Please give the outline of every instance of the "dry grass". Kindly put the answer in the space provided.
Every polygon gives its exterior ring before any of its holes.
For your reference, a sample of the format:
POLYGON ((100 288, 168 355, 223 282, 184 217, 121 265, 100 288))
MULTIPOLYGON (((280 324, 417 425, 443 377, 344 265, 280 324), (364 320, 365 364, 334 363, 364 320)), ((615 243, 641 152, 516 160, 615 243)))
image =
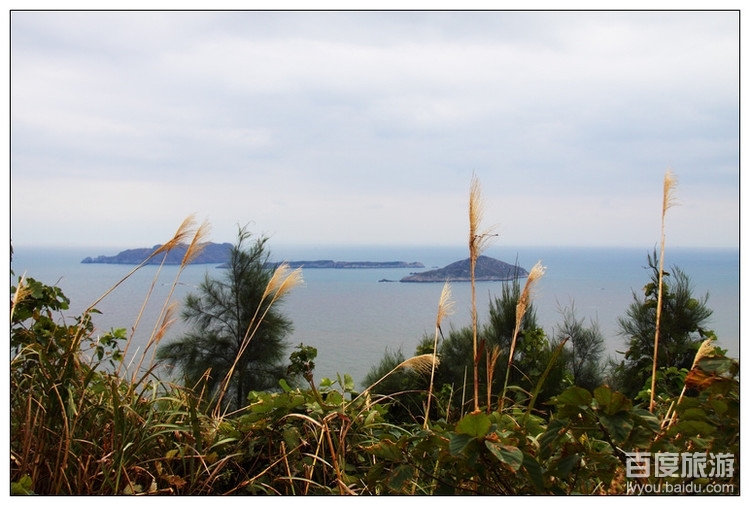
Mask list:
POLYGON ((438 305, 435 328, 435 333, 432 356, 433 356, 432 366, 430 372, 430 381, 427 400, 427 404, 425 412, 424 427, 426 430, 428 423, 430 409, 434 386, 434 376, 438 361, 437 351, 439 338, 442 334, 441 326, 443 319, 453 313, 454 303, 451 297, 451 290, 450 285, 446 280, 442 290, 438 305))
POLYGON ((512 366, 518 335, 520 331, 522 321, 530 304, 533 292, 533 287, 544 274, 546 269, 539 260, 534 266, 529 274, 516 306, 516 313, 515 326, 511 342, 509 353, 505 379, 500 401, 500 410, 503 409, 509 378, 510 371, 512 366))
POLYGON ((371 390, 376 386, 393 374, 401 370, 406 369, 411 370, 419 374, 425 375, 430 374, 434 367, 439 366, 439 358, 430 353, 412 357, 401 362, 375 382, 369 386, 353 399, 349 404, 354 404, 359 398, 368 395, 371 390))
POLYGON ((288 264, 284 263, 276 268, 265 289, 263 295, 247 328, 242 343, 233 363, 222 382, 218 394, 214 416, 221 419, 227 413, 220 413, 222 406, 222 401, 228 390, 232 376, 240 360, 273 304, 295 287, 303 283, 302 268, 291 270, 288 264))
POLYGON ((498 234, 491 233, 492 228, 480 232, 480 226, 484 213, 484 204, 481 193, 481 186, 477 177, 473 174, 470 188, 469 203, 469 236, 468 241, 470 260, 471 294, 472 299, 471 306, 471 312, 473 339, 473 374, 474 396, 474 412, 479 412, 479 383, 478 364, 479 360, 478 339, 478 318, 476 296, 475 268, 477 259, 487 247, 491 239, 498 234))
MULTIPOLYGON (((184 270, 199 254, 205 248, 209 227, 208 222, 204 222, 197 228, 195 218, 191 215, 183 221, 171 239, 157 249, 98 299, 90 308, 95 306, 137 271, 148 264, 150 260, 162 254, 163 258, 156 271, 134 323, 131 328, 131 333, 122 355, 127 355, 133 336, 138 328, 143 315, 150 301, 169 252, 183 245, 188 244, 186 250, 175 278, 171 284, 169 293, 163 301, 157 321, 151 332, 146 348, 142 353, 138 364, 133 371, 134 384, 145 359, 146 350, 151 347, 155 350, 158 343, 175 320, 170 313, 174 313, 175 308, 171 300, 173 293, 184 270)), ((124 363, 122 362, 116 373, 120 374, 124 363)), ((150 362, 153 363, 153 355, 150 362)))
MULTIPOLYGON (((691 371, 696 368, 702 358, 713 356, 715 349, 713 342, 716 337, 709 337, 703 341, 697 352, 691 367, 691 371)), ((679 397, 676 402, 671 405, 664 418, 662 425, 662 427, 668 428, 676 421, 676 407, 680 405, 686 391, 688 385, 684 385, 679 397)))
POLYGON ((663 186, 663 195, 661 219, 661 241, 658 286, 655 329, 652 371, 651 394, 650 398, 649 411, 653 413, 655 396, 657 364, 658 358, 658 351, 662 305, 664 263, 665 243, 666 236, 665 227, 665 220, 667 210, 677 203, 673 194, 676 187, 677 181, 676 177, 671 170, 667 170, 664 177, 663 186))

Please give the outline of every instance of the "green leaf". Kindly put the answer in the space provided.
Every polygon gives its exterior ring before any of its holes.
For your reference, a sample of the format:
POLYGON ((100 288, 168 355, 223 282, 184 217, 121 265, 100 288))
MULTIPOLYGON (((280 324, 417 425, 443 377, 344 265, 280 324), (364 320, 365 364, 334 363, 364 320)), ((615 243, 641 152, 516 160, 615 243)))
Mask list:
POLYGON ((544 479, 543 480, 544 470, 535 458, 524 452, 523 457, 523 467, 527 472, 531 481, 536 488, 538 493, 545 490, 544 479))
POLYGON ((320 386, 321 390, 327 389, 332 387, 333 385, 333 381, 329 378, 325 377, 320 380, 320 386))
POLYGON ((496 441, 486 440, 485 444, 492 454, 501 462, 508 466, 515 472, 520 468, 524 460, 524 456, 522 451, 516 447, 507 445, 503 445, 496 441))
POLYGON ((558 414, 563 417, 572 418, 589 408, 592 400, 592 396, 590 392, 585 389, 574 386, 568 388, 560 394, 549 401, 550 403, 558 406, 558 414))
POLYGON ((299 445, 301 441, 301 437, 296 427, 287 427, 283 432, 283 437, 288 449, 294 449, 299 445))
POLYGON ((716 429, 712 425, 702 421, 694 420, 685 420, 679 422, 670 428, 668 432, 670 436, 680 434, 689 437, 700 435, 707 436, 713 434, 716 429))
POLYGON ((11 495, 34 495, 33 490, 33 483, 31 477, 27 475, 23 475, 18 482, 11 482, 11 495))
POLYGON ((577 454, 573 454, 562 458, 557 462, 557 468, 559 471, 559 477, 568 477, 575 466, 580 460, 581 456, 577 454))
POLYGON ((346 392, 350 392, 354 390, 355 388, 355 383, 352 377, 348 374, 344 374, 344 381, 343 385, 344 389, 346 392))
POLYGON ((630 409, 632 405, 631 401, 619 392, 613 391, 605 386, 601 386, 594 390, 594 396, 597 402, 607 415, 613 415, 621 411, 626 411, 630 409))
POLYGON ((574 386, 568 388, 560 394, 551 400, 551 404, 562 405, 576 405, 578 406, 583 405, 587 406, 590 404, 592 397, 589 391, 580 387, 574 386))
POLYGON ((484 437, 489 432, 491 425, 491 421, 488 415, 481 413, 470 413, 464 416, 458 423, 455 428, 456 432, 474 437, 484 437))
POLYGON ((691 420, 704 421, 708 420, 705 412, 702 408, 696 407, 694 408, 690 408, 683 411, 680 415, 680 419, 684 421, 691 420))
POLYGON ((452 455, 456 455, 462 452, 466 447, 474 438, 468 435, 464 434, 451 433, 449 440, 449 450, 452 455))
POLYGON ((540 457, 543 459, 547 459, 555 450, 559 439, 569 437, 568 424, 566 421, 556 418, 548 424, 547 430, 538 437, 539 451, 540 457))
POLYGON ((388 486, 397 492, 401 492, 404 486, 414 475, 414 468, 409 465, 398 465, 392 472, 387 481, 388 486))
POLYGON ((726 357, 703 357, 698 363, 698 367, 704 371, 714 373, 720 375, 728 373, 733 375, 736 374, 736 362, 730 358, 726 357))
POLYGON ((393 461, 397 462, 402 460, 402 453, 400 448, 392 441, 385 439, 378 443, 370 446, 364 446, 363 449, 369 453, 375 456, 389 461, 393 461))
POLYGON ((626 440, 634 425, 632 420, 627 412, 619 412, 613 415, 599 414, 599 420, 602 425, 616 444, 621 443, 626 440))
POLYGON ((283 391, 287 393, 291 392, 291 390, 292 390, 287 381, 283 378, 282 377, 279 381, 279 383, 283 391))
POLYGON ((723 415, 728 410, 728 406, 726 402, 720 399, 711 398, 709 402, 714 411, 719 415, 723 415))

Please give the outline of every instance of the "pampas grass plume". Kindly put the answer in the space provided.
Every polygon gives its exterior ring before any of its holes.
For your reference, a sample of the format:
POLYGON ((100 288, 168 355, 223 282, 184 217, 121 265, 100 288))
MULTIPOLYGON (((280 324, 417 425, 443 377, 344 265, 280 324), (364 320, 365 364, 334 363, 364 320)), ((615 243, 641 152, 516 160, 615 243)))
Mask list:
POLYGON ((439 364, 439 359, 434 354, 421 354, 423 355, 418 355, 405 360, 398 365, 395 369, 409 369, 420 374, 430 374, 434 365, 436 368, 439 364))
POLYGON ((453 313, 455 303, 452 299, 452 291, 449 282, 446 281, 441 292, 436 319, 436 327, 440 328, 443 319, 453 313))
POLYGON ((172 238, 163 245, 158 248, 153 254, 154 255, 164 252, 170 251, 179 245, 185 243, 188 237, 192 234, 192 230, 195 225, 195 218, 193 214, 185 218, 172 238))
POLYGON ((205 239, 208 235, 210 228, 208 223, 204 222, 196 231, 186 251, 180 266, 183 267, 191 263, 205 248, 208 243, 205 239))
POLYGON ((533 287, 540 278, 544 275, 546 268, 538 261, 531 270, 528 276, 523 290, 518 300, 516 311, 516 321, 517 325, 520 325, 520 321, 523 317, 528 307, 533 287))
POLYGON ((298 268, 292 271, 287 263, 283 263, 275 269, 271 278, 267 284, 263 294, 264 299, 273 293, 275 298, 281 297, 293 288, 303 283, 302 268, 298 268))

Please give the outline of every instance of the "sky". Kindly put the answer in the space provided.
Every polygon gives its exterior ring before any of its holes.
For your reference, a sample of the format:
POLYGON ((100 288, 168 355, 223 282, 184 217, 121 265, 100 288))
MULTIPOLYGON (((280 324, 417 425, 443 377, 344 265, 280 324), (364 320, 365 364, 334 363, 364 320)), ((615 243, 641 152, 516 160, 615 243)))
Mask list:
POLYGON ((10 233, 14 246, 93 246, 92 254, 167 242, 187 216, 210 225, 209 240, 232 243, 240 225, 271 238, 271 245, 462 245, 467 242, 469 190, 473 176, 480 182, 484 207, 482 226, 499 234, 496 243, 518 246, 620 246, 653 248, 661 241, 662 185, 667 169, 676 175, 675 201, 665 217, 667 247, 739 247, 739 156, 739 11, 253 11, 12 11, 9 17, 10 233))

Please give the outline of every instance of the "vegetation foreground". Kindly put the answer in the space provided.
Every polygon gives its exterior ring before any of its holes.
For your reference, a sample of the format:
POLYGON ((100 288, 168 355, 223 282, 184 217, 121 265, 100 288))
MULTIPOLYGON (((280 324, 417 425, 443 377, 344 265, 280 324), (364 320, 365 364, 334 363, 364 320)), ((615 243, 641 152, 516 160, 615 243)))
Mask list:
MULTIPOLYGON (((435 336, 426 336, 413 357, 388 356, 368 375, 367 388, 359 391, 349 375, 315 380, 315 349, 300 343, 281 368, 284 335, 291 325, 278 310, 278 302, 301 281, 301 272, 282 265, 272 271, 265 268, 265 238, 246 249, 247 233, 241 229, 226 284, 206 280, 200 295, 188 297, 183 315, 196 329, 176 343, 159 343, 175 317, 176 305, 168 299, 162 302, 162 316, 137 364, 123 363, 130 340, 125 328, 102 334, 93 325, 98 301, 68 324, 64 312, 70 303, 60 289, 22 276, 11 289, 11 491, 15 494, 58 495, 524 495, 739 494, 739 363, 714 346, 714 334, 700 325, 711 311, 691 296, 686 276, 677 269, 667 273, 655 253, 649 260, 653 278, 620 323, 631 345, 624 360, 605 371, 597 361, 597 328, 586 328, 568 311, 556 339, 549 339, 535 324, 531 289, 545 273, 540 263, 532 269, 524 287, 509 282, 490 308, 490 323, 482 328, 474 300, 471 326, 442 335, 441 321, 451 311, 450 287, 447 283, 437 304, 435 336), (177 380, 164 380, 164 364, 172 365, 177 380), (649 472, 635 472, 644 461, 649 472)), ((474 179, 469 204, 469 253, 475 262, 492 234, 478 230, 481 207, 478 184, 474 179)), ((187 246, 182 268, 199 252, 206 226, 193 231, 187 219, 174 238, 153 254, 161 255, 178 246, 187 246)), ((665 179, 665 213, 670 190, 665 179)))

